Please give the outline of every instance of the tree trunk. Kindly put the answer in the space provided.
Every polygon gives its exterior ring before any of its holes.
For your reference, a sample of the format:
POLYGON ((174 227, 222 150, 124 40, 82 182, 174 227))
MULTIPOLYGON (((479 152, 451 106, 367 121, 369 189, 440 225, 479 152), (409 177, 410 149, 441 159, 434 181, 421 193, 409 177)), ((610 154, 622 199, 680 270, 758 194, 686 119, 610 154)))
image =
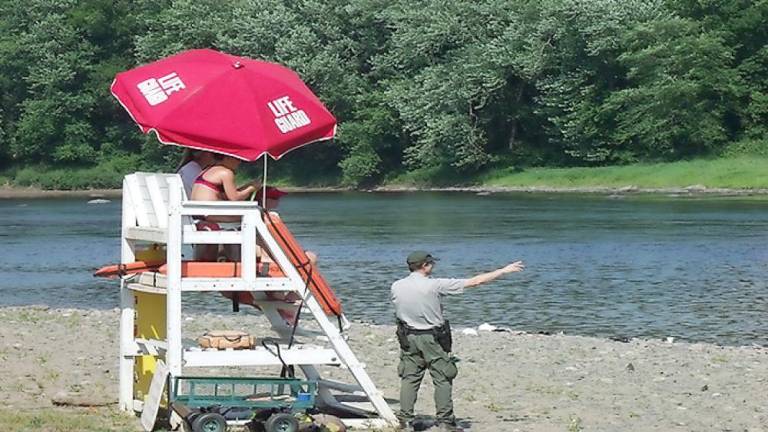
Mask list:
MULTIPOLYGON (((515 150, 516 139, 518 127, 518 118, 514 117, 512 120, 510 135, 508 142, 508 148, 511 152, 515 150)), ((516 110, 520 105, 519 105, 522 98, 524 87, 524 83, 520 82, 517 87, 514 102, 516 110)))

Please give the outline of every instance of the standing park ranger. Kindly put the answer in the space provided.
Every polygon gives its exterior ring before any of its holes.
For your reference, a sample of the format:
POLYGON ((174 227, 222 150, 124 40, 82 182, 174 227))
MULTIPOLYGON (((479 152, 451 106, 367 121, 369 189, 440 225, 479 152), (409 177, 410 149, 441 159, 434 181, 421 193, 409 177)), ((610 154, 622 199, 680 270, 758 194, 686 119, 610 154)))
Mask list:
POLYGON ((456 424, 453 410, 452 391, 452 382, 458 371, 451 354, 451 335, 448 321, 443 318, 441 296, 462 294, 466 288, 474 287, 494 280, 505 274, 522 271, 524 267, 520 260, 491 272, 480 274, 468 279, 429 278, 438 259, 423 250, 409 254, 407 259, 410 275, 393 283, 391 289, 391 297, 394 305, 397 322, 397 337, 401 348, 398 374, 401 379, 400 401, 401 409, 399 416, 402 424, 407 427, 413 418, 416 399, 421 382, 426 370, 429 369, 435 389, 434 395, 437 420, 445 430, 454 430, 456 424))

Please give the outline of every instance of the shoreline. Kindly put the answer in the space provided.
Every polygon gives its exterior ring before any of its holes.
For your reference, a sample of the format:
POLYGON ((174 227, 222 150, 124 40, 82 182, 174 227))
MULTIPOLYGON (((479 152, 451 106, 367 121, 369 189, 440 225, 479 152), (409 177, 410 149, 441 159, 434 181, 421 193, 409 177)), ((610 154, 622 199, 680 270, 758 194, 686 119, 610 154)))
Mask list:
POLYGON ((559 187, 537 186, 481 186, 474 186, 422 187, 410 186, 381 186, 370 190, 376 192, 457 192, 480 193, 532 193, 577 194, 620 195, 654 194, 667 195, 682 195, 742 196, 759 195, 768 195, 768 189, 745 189, 711 188, 700 185, 694 185, 683 187, 655 188, 643 188, 635 186, 609 187, 559 187))
POLYGON ((72 190, 46 190, 33 187, 18 187, 2 186, 0 189, 0 199, 35 199, 58 198, 74 198, 79 197, 96 199, 101 198, 119 198, 122 194, 122 189, 94 189, 72 190))
MULTIPOLYGON (((596 430, 647 431, 733 430, 764 431, 768 426, 767 403, 768 347, 726 347, 710 344, 633 339, 625 342, 593 337, 554 334, 545 335, 514 331, 476 331, 473 335, 458 328, 454 332, 454 354, 460 359, 454 394, 457 415, 468 432, 524 431, 533 432, 596 430)), ((21 413, 59 412, 85 417, 112 430, 117 412, 118 310, 58 309, 44 306, 0 307, 0 334, 10 341, 3 354, 7 367, 0 370, 0 385, 9 390, 0 395, 5 410, 21 413), (59 407, 62 393, 66 400, 103 404, 104 408, 83 412, 74 406, 59 407), (72 338, 71 334, 89 334, 83 338, 72 338), (97 341, 100 349, 93 351, 93 343, 97 341)), ((378 388, 396 409, 399 386, 397 374, 398 349, 392 325, 375 325, 355 321, 347 333, 351 348, 363 363, 378 388)), ((209 329, 241 329, 259 337, 272 336, 265 319, 248 308, 234 315, 222 303, 222 313, 184 314, 184 338, 193 339, 209 329)), ((415 411, 420 415, 434 416, 431 381, 425 377, 415 411)), ((347 381, 352 377, 342 368, 322 368, 329 379, 347 381)), ((138 420, 126 419, 126 431, 138 426, 138 420)), ((259 373, 276 374, 280 369, 267 368, 259 373)), ((246 375, 255 371, 238 369, 237 373, 246 375)), ((207 373, 224 373, 222 368, 207 373)))
MULTIPOLYGON (((386 185, 370 188, 359 189, 346 187, 310 187, 292 186, 280 187, 288 192, 295 193, 327 193, 350 192, 385 193, 442 192, 470 193, 483 194, 506 193, 541 193, 564 194, 587 194, 617 196, 627 196, 647 194, 653 195, 684 196, 719 196, 728 197, 768 195, 768 189, 746 189, 710 188, 700 185, 694 185, 683 187, 657 188, 645 188, 633 186, 613 187, 558 187, 536 186, 446 186, 442 187, 428 186, 386 185)), ((122 189, 47 190, 33 187, 0 186, 0 200, 11 199, 89 198, 95 199, 102 198, 119 198, 122 194, 122 189)))

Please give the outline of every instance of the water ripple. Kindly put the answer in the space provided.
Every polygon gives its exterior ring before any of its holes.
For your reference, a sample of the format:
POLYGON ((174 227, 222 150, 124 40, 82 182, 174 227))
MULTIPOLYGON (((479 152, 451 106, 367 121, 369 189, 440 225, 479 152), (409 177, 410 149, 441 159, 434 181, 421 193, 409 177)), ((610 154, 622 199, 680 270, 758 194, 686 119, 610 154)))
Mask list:
MULTIPOLYGON (((736 344, 768 344, 768 301, 766 281, 768 274, 768 203, 759 200, 652 198, 609 199, 599 196, 512 194, 477 195, 428 193, 378 194, 292 194, 284 203, 281 213, 304 245, 320 254, 322 271, 343 299, 348 316, 383 323, 393 322, 388 290, 393 280, 405 275, 404 256, 413 249, 428 249, 442 258, 435 270, 440 277, 464 277, 518 259, 525 259, 527 271, 445 300, 446 313, 457 326, 487 322, 528 330, 603 336, 676 337, 684 340, 736 344)), ((119 259, 120 202, 105 204, 96 213, 81 200, 0 201, 0 305, 47 304, 54 306, 109 308, 117 306, 119 295, 116 282, 92 278, 92 270, 119 259)), ((217 294, 201 293, 185 295, 184 304, 194 309, 227 313, 230 304, 217 294)))

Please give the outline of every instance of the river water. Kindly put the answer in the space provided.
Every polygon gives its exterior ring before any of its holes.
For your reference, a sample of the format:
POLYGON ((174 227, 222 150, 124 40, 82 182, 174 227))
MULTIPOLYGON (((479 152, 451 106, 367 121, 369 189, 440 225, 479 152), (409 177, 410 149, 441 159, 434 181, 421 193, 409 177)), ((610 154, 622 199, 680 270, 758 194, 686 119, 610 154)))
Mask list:
MULTIPOLYGON (((349 317, 381 323, 393 322, 388 293, 391 282, 407 274, 403 258, 413 249, 426 249, 442 259, 436 268, 437 277, 465 277, 521 258, 527 266, 526 271, 445 300, 446 313, 456 327, 486 322, 523 330, 614 337, 674 337, 681 340, 734 344, 768 344, 768 294, 765 287, 768 274, 768 200, 744 198, 609 197, 604 195, 413 193, 315 193, 293 194, 283 200, 281 215, 305 247, 319 253, 322 271, 342 299, 349 317)), ((118 306, 118 283, 91 277, 93 269, 119 260, 120 201, 89 206, 84 199, 60 200, 0 200, 0 305, 46 304, 55 307, 110 308, 118 306)), ((224 314, 230 313, 229 302, 208 292, 186 295, 187 307, 224 314)))

